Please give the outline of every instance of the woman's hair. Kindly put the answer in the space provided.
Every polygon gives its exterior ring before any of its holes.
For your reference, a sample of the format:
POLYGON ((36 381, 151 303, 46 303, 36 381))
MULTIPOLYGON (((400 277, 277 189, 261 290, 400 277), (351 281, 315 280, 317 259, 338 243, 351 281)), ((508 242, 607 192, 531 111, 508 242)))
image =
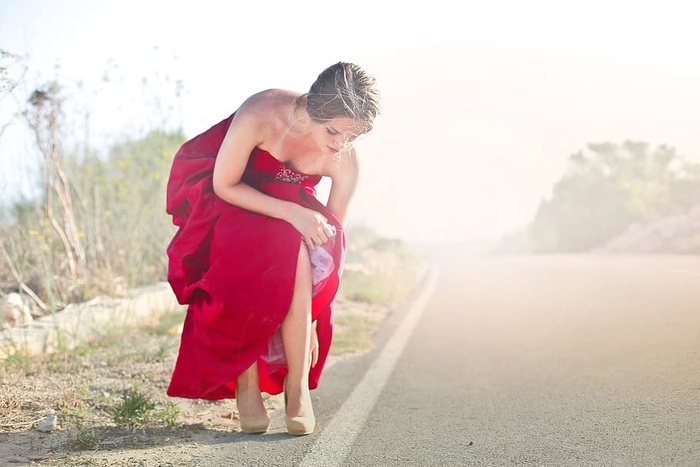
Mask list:
POLYGON ((367 74, 360 66, 351 63, 339 62, 324 70, 318 77, 309 90, 306 103, 307 111, 312 120, 318 123, 324 123, 337 118, 352 118, 360 125, 362 133, 368 133, 372 128, 374 120, 379 112, 379 91, 375 84, 375 79, 367 74))

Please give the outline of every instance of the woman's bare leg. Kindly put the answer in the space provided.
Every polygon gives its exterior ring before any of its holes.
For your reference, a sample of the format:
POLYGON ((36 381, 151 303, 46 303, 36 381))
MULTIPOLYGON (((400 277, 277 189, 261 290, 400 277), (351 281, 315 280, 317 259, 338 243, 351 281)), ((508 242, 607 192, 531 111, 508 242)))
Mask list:
MULTIPOLYGON (((307 247, 302 244, 298 258, 294 293, 288 314, 282 324, 282 335, 288 369, 288 374, 285 381, 286 405, 286 411, 287 417, 309 417, 309 421, 313 420, 313 411, 308 383, 310 364, 311 306, 311 267, 307 247)), ((309 428, 313 432, 313 425, 309 428)))

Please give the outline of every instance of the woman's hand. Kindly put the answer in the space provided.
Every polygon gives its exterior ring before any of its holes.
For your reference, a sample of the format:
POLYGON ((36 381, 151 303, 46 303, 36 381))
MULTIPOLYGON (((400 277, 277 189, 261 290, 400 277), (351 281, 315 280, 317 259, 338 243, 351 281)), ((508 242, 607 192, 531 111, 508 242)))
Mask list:
POLYGON ((335 233, 334 227, 329 223, 325 216, 314 210, 297 205, 291 214, 289 221, 301 234, 304 242, 310 250, 315 250, 317 246, 325 244, 335 233))
POLYGON ((318 361, 318 338, 316 329, 317 321, 313 321, 311 326, 310 347, 310 360, 311 367, 315 367, 318 361))

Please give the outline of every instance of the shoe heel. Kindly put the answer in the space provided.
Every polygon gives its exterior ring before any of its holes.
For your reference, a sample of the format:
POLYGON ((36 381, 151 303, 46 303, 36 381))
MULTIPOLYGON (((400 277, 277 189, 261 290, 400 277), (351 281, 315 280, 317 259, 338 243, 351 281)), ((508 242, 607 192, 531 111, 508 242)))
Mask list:
MULTIPOLYGON (((293 416, 285 415, 285 423, 288 433, 292 435, 307 435, 313 433, 316 421, 313 412, 311 415, 303 416, 293 416)), ((285 411, 288 403, 288 395, 285 387, 284 394, 285 411)))
POLYGON ((263 415, 251 416, 244 417, 239 415, 239 419, 241 427, 241 431, 244 433, 251 434, 264 433, 268 431, 270 424, 270 419, 268 413, 263 415))

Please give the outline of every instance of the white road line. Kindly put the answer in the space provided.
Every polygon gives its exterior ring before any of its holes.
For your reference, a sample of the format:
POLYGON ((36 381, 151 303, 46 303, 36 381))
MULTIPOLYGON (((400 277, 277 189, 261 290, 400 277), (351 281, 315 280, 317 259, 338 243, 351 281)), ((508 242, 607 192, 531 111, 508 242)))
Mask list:
POLYGON ((401 323, 370 367, 362 380, 338 411, 319 437, 309 453, 304 458, 298 467, 324 467, 339 466, 349 453, 352 446, 369 413, 375 404, 398 360, 408 340, 420 318, 428 301, 436 286, 438 274, 437 269, 433 267, 429 270, 426 284, 421 294, 414 302, 401 323))

